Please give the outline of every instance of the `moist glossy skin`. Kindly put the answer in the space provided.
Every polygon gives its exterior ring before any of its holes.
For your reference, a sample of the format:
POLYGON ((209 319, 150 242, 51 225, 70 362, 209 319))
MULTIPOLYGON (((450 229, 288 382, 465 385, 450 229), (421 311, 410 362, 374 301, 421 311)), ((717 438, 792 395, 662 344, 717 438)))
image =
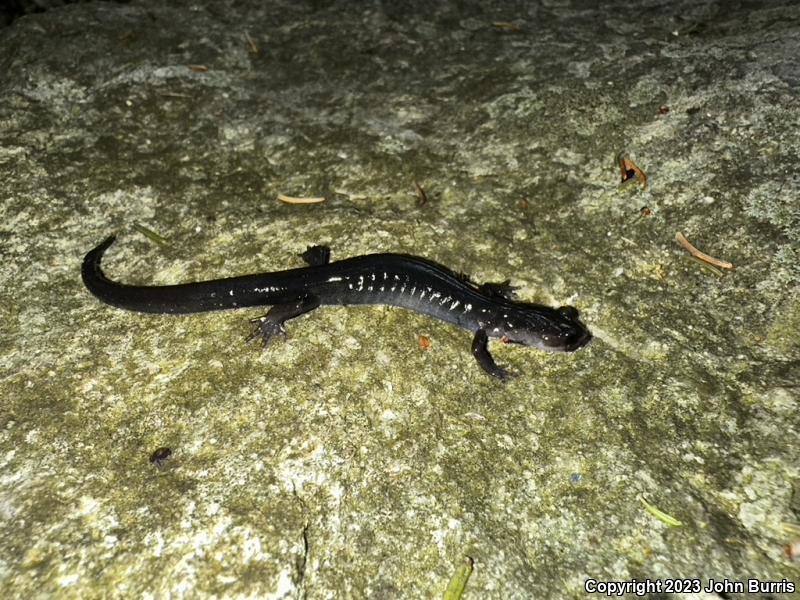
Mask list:
POLYGON ((267 344, 277 335, 285 335, 283 325, 286 321, 323 305, 380 304, 402 307, 457 325, 474 333, 472 351, 480 366, 492 376, 505 380, 511 375, 496 365, 487 348, 487 339, 492 338, 549 351, 573 352, 591 341, 591 334, 579 320, 577 310, 571 307, 554 308, 516 301, 509 283, 477 285, 447 268, 422 258, 403 254, 371 254, 328 263, 330 250, 321 246, 311 247, 303 256, 309 266, 289 270, 166 286, 130 286, 112 281, 105 276, 100 267, 102 256, 114 240, 113 235, 88 253, 83 262, 82 275, 85 286, 101 301, 123 309, 151 313, 186 314, 254 306, 273 305, 268 313, 257 320, 256 330, 253 335, 267 344))

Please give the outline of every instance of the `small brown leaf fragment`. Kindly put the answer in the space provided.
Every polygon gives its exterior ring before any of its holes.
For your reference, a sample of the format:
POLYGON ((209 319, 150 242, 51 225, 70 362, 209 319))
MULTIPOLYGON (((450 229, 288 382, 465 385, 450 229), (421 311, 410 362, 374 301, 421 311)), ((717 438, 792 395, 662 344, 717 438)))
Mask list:
POLYGON ((206 72, 210 69, 207 66, 203 65, 188 65, 189 69, 195 72, 206 72))
POLYGON ((784 545, 784 553, 787 559, 791 561, 795 561, 800 555, 800 540, 784 545))
POLYGON ((255 55, 259 54, 259 48, 255 41, 252 38, 246 30, 244 33, 245 39, 248 45, 248 49, 251 54, 255 55))
POLYGON ((522 27, 516 23, 512 22, 502 21, 497 21, 492 23, 494 28, 500 31, 517 33, 522 31, 522 27))
POLYGON ((432 347, 432 341, 430 337, 422 335, 420 335, 418 341, 420 350, 429 351, 432 347))
POLYGON ((647 189, 647 176, 633 161, 625 156, 622 152, 618 154, 617 159, 621 173, 621 185, 635 179, 641 183, 643 189, 647 189))
POLYGON ((633 219, 633 222, 638 222, 639 220, 649 218, 653 216, 653 211, 649 207, 645 206, 639 210, 639 214, 633 219))

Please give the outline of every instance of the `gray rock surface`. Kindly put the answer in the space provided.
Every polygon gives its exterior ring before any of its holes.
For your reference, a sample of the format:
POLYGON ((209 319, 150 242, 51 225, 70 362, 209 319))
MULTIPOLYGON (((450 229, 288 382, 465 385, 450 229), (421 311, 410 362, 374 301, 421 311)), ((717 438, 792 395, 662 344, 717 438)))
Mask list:
POLYGON ((455 2, 137 2, 81 3, 22 17, 0 32, 0 506, 0 587, 5 597, 439 598, 465 556, 475 560, 464 598, 583 598, 585 581, 710 580, 782 582, 760 597, 788 597, 800 579, 791 544, 799 542, 800 216, 798 205, 800 7, 794 2, 594 2, 571 0, 455 2), (299 266, 305 245, 329 241, 337 257, 392 250, 428 256, 483 281, 511 278, 528 301, 576 305, 596 339, 576 354, 550 355, 527 349, 495 347, 498 359, 522 374, 505 387, 482 374, 469 354, 469 333, 396 308, 326 308, 291 324, 289 339, 262 352, 242 342, 257 310, 182 317, 138 315, 103 306, 83 289, 78 272, 84 253, 113 231, 120 235, 106 262, 108 274, 126 282, 161 284, 299 266), (693 260, 674 240, 679 230, 700 249, 736 265, 723 273, 693 260), (619 185, 618 152, 624 152, 646 172, 649 186, 619 185), (276 201, 277 194, 326 197, 324 204, 294 207, 276 201), (160 468, 147 460, 162 445, 173 453, 160 468), (429 201, 420 206, 414 182, 423 187, 429 201), (169 240, 157 245, 142 227, 169 240))

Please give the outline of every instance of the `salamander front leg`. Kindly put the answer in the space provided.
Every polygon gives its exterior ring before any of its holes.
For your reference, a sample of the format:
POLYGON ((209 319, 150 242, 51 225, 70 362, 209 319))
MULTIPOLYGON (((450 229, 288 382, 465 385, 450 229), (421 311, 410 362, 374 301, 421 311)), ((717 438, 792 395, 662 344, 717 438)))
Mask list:
POLYGON ((495 362, 488 349, 488 335, 484 329, 480 329, 476 331, 472 344, 472 352, 478 363, 486 373, 505 382, 515 376, 514 374, 509 371, 498 366, 495 362))
POLYGON ((318 297, 311 295, 307 295, 294 302, 274 305, 267 314, 252 320, 253 328, 251 335, 247 339, 247 343, 259 337, 265 349, 269 344, 275 336, 286 337, 284 323, 289 320, 320 307, 320 301, 318 297))

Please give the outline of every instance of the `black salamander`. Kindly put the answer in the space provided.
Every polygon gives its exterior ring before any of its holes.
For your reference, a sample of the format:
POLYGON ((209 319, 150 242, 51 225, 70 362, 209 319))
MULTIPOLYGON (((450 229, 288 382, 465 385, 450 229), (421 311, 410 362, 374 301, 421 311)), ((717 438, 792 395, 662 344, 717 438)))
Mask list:
POLYGON ((83 282, 90 292, 103 302, 124 309, 148 313, 182 314, 267 305, 272 306, 266 315, 254 320, 254 333, 249 339, 260 338, 265 346, 276 336, 285 336, 284 322, 325 305, 389 305, 409 309, 456 325, 474 333, 472 352, 481 367, 493 377, 505 380, 512 374, 496 364, 487 347, 489 338, 550 351, 572 352, 587 344, 593 336, 579 320, 577 309, 567 306, 555 308, 517 301, 510 282, 476 285, 467 278, 431 261, 411 255, 395 254, 371 254, 330 262, 330 249, 323 246, 310 247, 301 255, 309 266, 281 271, 165 286, 135 286, 118 283, 107 278, 101 269, 101 257, 116 239, 112 235, 86 255, 82 267, 83 282))

